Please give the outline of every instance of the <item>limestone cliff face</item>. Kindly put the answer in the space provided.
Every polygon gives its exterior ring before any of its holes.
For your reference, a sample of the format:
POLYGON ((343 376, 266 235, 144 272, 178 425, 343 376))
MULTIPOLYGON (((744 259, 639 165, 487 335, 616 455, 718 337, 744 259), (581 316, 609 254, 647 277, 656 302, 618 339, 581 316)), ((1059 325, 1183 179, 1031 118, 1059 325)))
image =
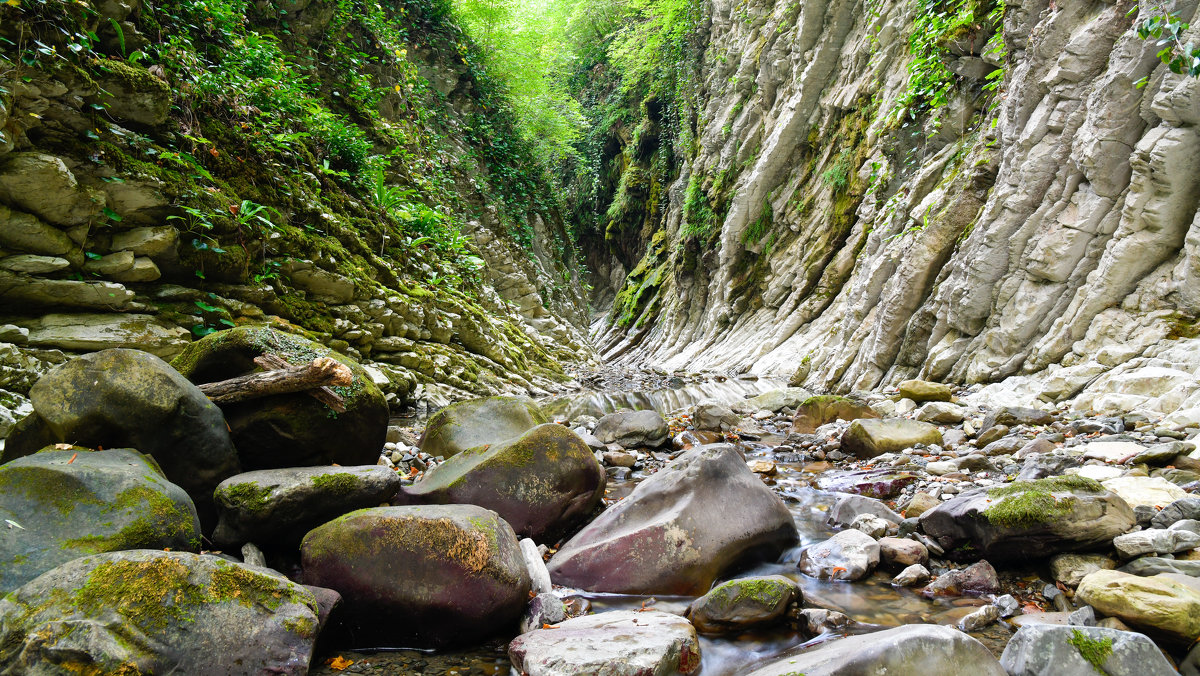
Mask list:
MULTIPOLYGON (((696 151, 672 187, 661 240, 629 275, 624 295, 640 284, 646 317, 603 328, 597 345, 604 354, 665 367, 784 374, 812 386, 839 390, 872 388, 914 376, 967 383, 1003 381, 987 392, 1055 402, 1078 396, 1075 405, 1113 411, 1140 408, 1166 412, 1200 405, 1200 348, 1193 322, 1200 311, 1200 80, 1172 74, 1156 58, 1157 47, 1132 31, 1131 3, 1023 1, 1009 3, 1001 27, 982 21, 948 45, 950 70, 958 75, 948 104, 914 122, 893 114, 908 81, 915 3, 908 1, 810 0, 794 3, 713 1, 704 57, 696 151), (695 246, 679 235, 700 196, 712 208, 716 227, 708 245, 695 246), (991 94, 985 80, 1002 65, 1004 87, 991 94), (984 48, 998 29, 1007 47, 1002 53, 984 48), (646 270, 663 271, 648 286, 646 270)), ((1195 0, 1170 5, 1194 26, 1200 26, 1195 0)))
POLYGON ((539 393, 565 382, 563 364, 592 358, 582 334, 584 306, 564 225, 552 206, 530 206, 547 187, 519 166, 519 156, 491 152, 512 130, 466 64, 466 39, 434 1, 362 5, 324 0, 272 0, 228 5, 246 13, 229 19, 197 3, 119 1, 23 4, 0 7, 0 35, 8 46, 0 56, 0 421, 0 437, 6 428, 2 409, 21 410, 21 398, 34 376, 72 353, 120 346, 141 348, 169 358, 198 335, 238 323, 265 323, 302 333, 374 366, 375 379, 397 405, 428 395, 433 401, 506 392, 539 393), (407 190, 407 208, 421 218, 454 219, 467 239, 447 248, 394 218, 373 199, 363 162, 369 154, 387 158, 386 182, 407 190), (301 128, 288 135, 266 125, 285 117, 267 106, 291 102, 270 92, 300 80, 291 96, 308 96, 308 114, 327 129, 301 128), (205 90, 203 78, 236 69, 247 79, 205 90), (524 181, 521 199, 497 200, 502 181, 524 181), (224 60, 229 53, 260 59, 251 66, 224 60), (345 159, 351 143, 361 144, 357 166, 345 159), (460 262, 475 255, 485 263, 477 272, 460 262), (264 205, 269 223, 246 211, 264 205), (268 92, 263 100, 246 100, 249 91, 268 92))

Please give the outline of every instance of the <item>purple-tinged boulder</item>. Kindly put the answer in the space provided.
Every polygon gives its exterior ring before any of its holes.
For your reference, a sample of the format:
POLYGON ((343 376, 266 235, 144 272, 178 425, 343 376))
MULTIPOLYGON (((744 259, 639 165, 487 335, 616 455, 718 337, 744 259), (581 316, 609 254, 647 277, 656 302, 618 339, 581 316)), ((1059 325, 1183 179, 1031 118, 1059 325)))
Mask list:
POLYGON ((781 499, 751 472, 732 444, 716 444, 692 449, 641 483, 625 499, 613 506, 568 541, 547 565, 556 584, 594 591, 643 594, 699 594, 707 591, 722 572, 749 557, 775 556, 798 537, 793 519, 781 499))

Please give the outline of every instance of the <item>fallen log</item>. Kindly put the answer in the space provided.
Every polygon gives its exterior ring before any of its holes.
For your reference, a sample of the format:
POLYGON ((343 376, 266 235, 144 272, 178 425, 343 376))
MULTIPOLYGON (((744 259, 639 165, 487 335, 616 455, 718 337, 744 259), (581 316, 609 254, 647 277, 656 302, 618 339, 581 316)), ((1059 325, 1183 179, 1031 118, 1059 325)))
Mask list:
POLYGON ((278 356, 269 354, 256 357, 254 362, 266 371, 248 374, 222 381, 199 385, 200 390, 213 402, 219 404, 231 403, 278 394, 305 392, 339 413, 345 412, 344 399, 330 388, 334 386, 346 386, 352 383, 353 375, 348 367, 334 359, 327 357, 315 358, 311 363, 293 366, 278 356))

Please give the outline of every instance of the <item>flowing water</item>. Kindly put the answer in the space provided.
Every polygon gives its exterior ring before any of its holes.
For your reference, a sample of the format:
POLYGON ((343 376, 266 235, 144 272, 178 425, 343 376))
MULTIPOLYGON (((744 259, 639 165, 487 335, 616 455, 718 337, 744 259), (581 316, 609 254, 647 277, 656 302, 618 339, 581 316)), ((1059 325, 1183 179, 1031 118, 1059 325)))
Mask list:
MULTIPOLYGON (((804 590, 805 606, 841 611, 857 624, 849 632, 854 633, 911 623, 952 624, 988 601, 970 597, 928 599, 908 589, 890 586, 891 573, 882 571, 855 583, 816 580, 801 574, 797 566, 803 548, 833 535, 825 520, 836 495, 813 488, 823 472, 833 469, 829 462, 777 463, 778 473, 769 481, 783 496, 799 530, 800 541, 774 562, 763 563, 727 576, 738 577, 779 574, 797 581, 804 590)), ((553 411, 555 417, 598 416, 621 407, 654 408, 665 414, 704 400, 717 400, 728 404, 781 386, 775 382, 729 380, 656 391, 608 394, 592 393, 562 399, 553 411)), ((728 676, 747 672, 756 664, 796 649, 829 640, 839 635, 826 634, 813 638, 789 629, 769 629, 718 637, 701 637, 701 676, 728 676)), ((493 643, 467 651, 439 654, 402 651, 369 655, 338 653, 361 662, 362 673, 392 674, 469 675, 513 674, 501 643, 493 643)), ((561 593, 565 596, 580 596, 590 601, 593 612, 639 608, 645 606, 682 613, 694 598, 606 594, 586 592, 561 593)), ((757 442, 740 442, 748 460, 771 457, 772 450, 782 439, 767 435, 757 442)), ((610 479, 608 498, 617 499, 626 496, 647 474, 638 470, 624 480, 610 479)), ((998 655, 1010 631, 996 624, 976 635, 998 655)), ((1042 585, 1036 570, 1023 572, 1030 584, 1042 585)), ((322 674, 336 673, 321 667, 312 672, 322 674)))

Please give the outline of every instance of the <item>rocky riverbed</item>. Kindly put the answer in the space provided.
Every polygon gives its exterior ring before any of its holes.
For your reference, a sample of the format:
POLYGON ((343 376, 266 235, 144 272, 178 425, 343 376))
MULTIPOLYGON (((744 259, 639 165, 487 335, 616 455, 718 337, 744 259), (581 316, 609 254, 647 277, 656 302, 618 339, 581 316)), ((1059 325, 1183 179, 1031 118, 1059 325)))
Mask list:
MULTIPOLYGON (((596 417, 568 403, 497 397, 452 404, 416 427, 391 425, 370 413, 377 391, 347 389, 349 410, 314 427, 294 425, 302 392, 268 404, 213 407, 190 380, 248 344, 309 358, 318 348, 263 335, 211 341, 172 367, 149 355, 114 349, 69 362, 43 377, 30 393, 34 412, 7 441, 0 473, 0 563, 0 665, 6 673, 64 673, 84 667, 115 672, 443 674, 831 674, 852 671, 934 674, 1143 674, 1196 673, 1200 623, 1200 458, 1196 427, 1170 427, 1140 415, 1098 417, 1066 410, 987 406, 971 390, 912 380, 896 389, 845 396, 714 381, 713 399, 669 410, 621 409, 596 417), (264 435, 288 420, 297 455, 264 435), (153 411, 175 424, 167 438, 145 430, 153 411), (289 461, 319 452, 332 464, 291 467, 289 461), (322 436, 344 424, 358 428, 335 445, 322 436), (70 384, 83 378, 108 394, 101 400, 70 384)), ((704 391, 700 376, 677 374, 679 385, 704 391)))

